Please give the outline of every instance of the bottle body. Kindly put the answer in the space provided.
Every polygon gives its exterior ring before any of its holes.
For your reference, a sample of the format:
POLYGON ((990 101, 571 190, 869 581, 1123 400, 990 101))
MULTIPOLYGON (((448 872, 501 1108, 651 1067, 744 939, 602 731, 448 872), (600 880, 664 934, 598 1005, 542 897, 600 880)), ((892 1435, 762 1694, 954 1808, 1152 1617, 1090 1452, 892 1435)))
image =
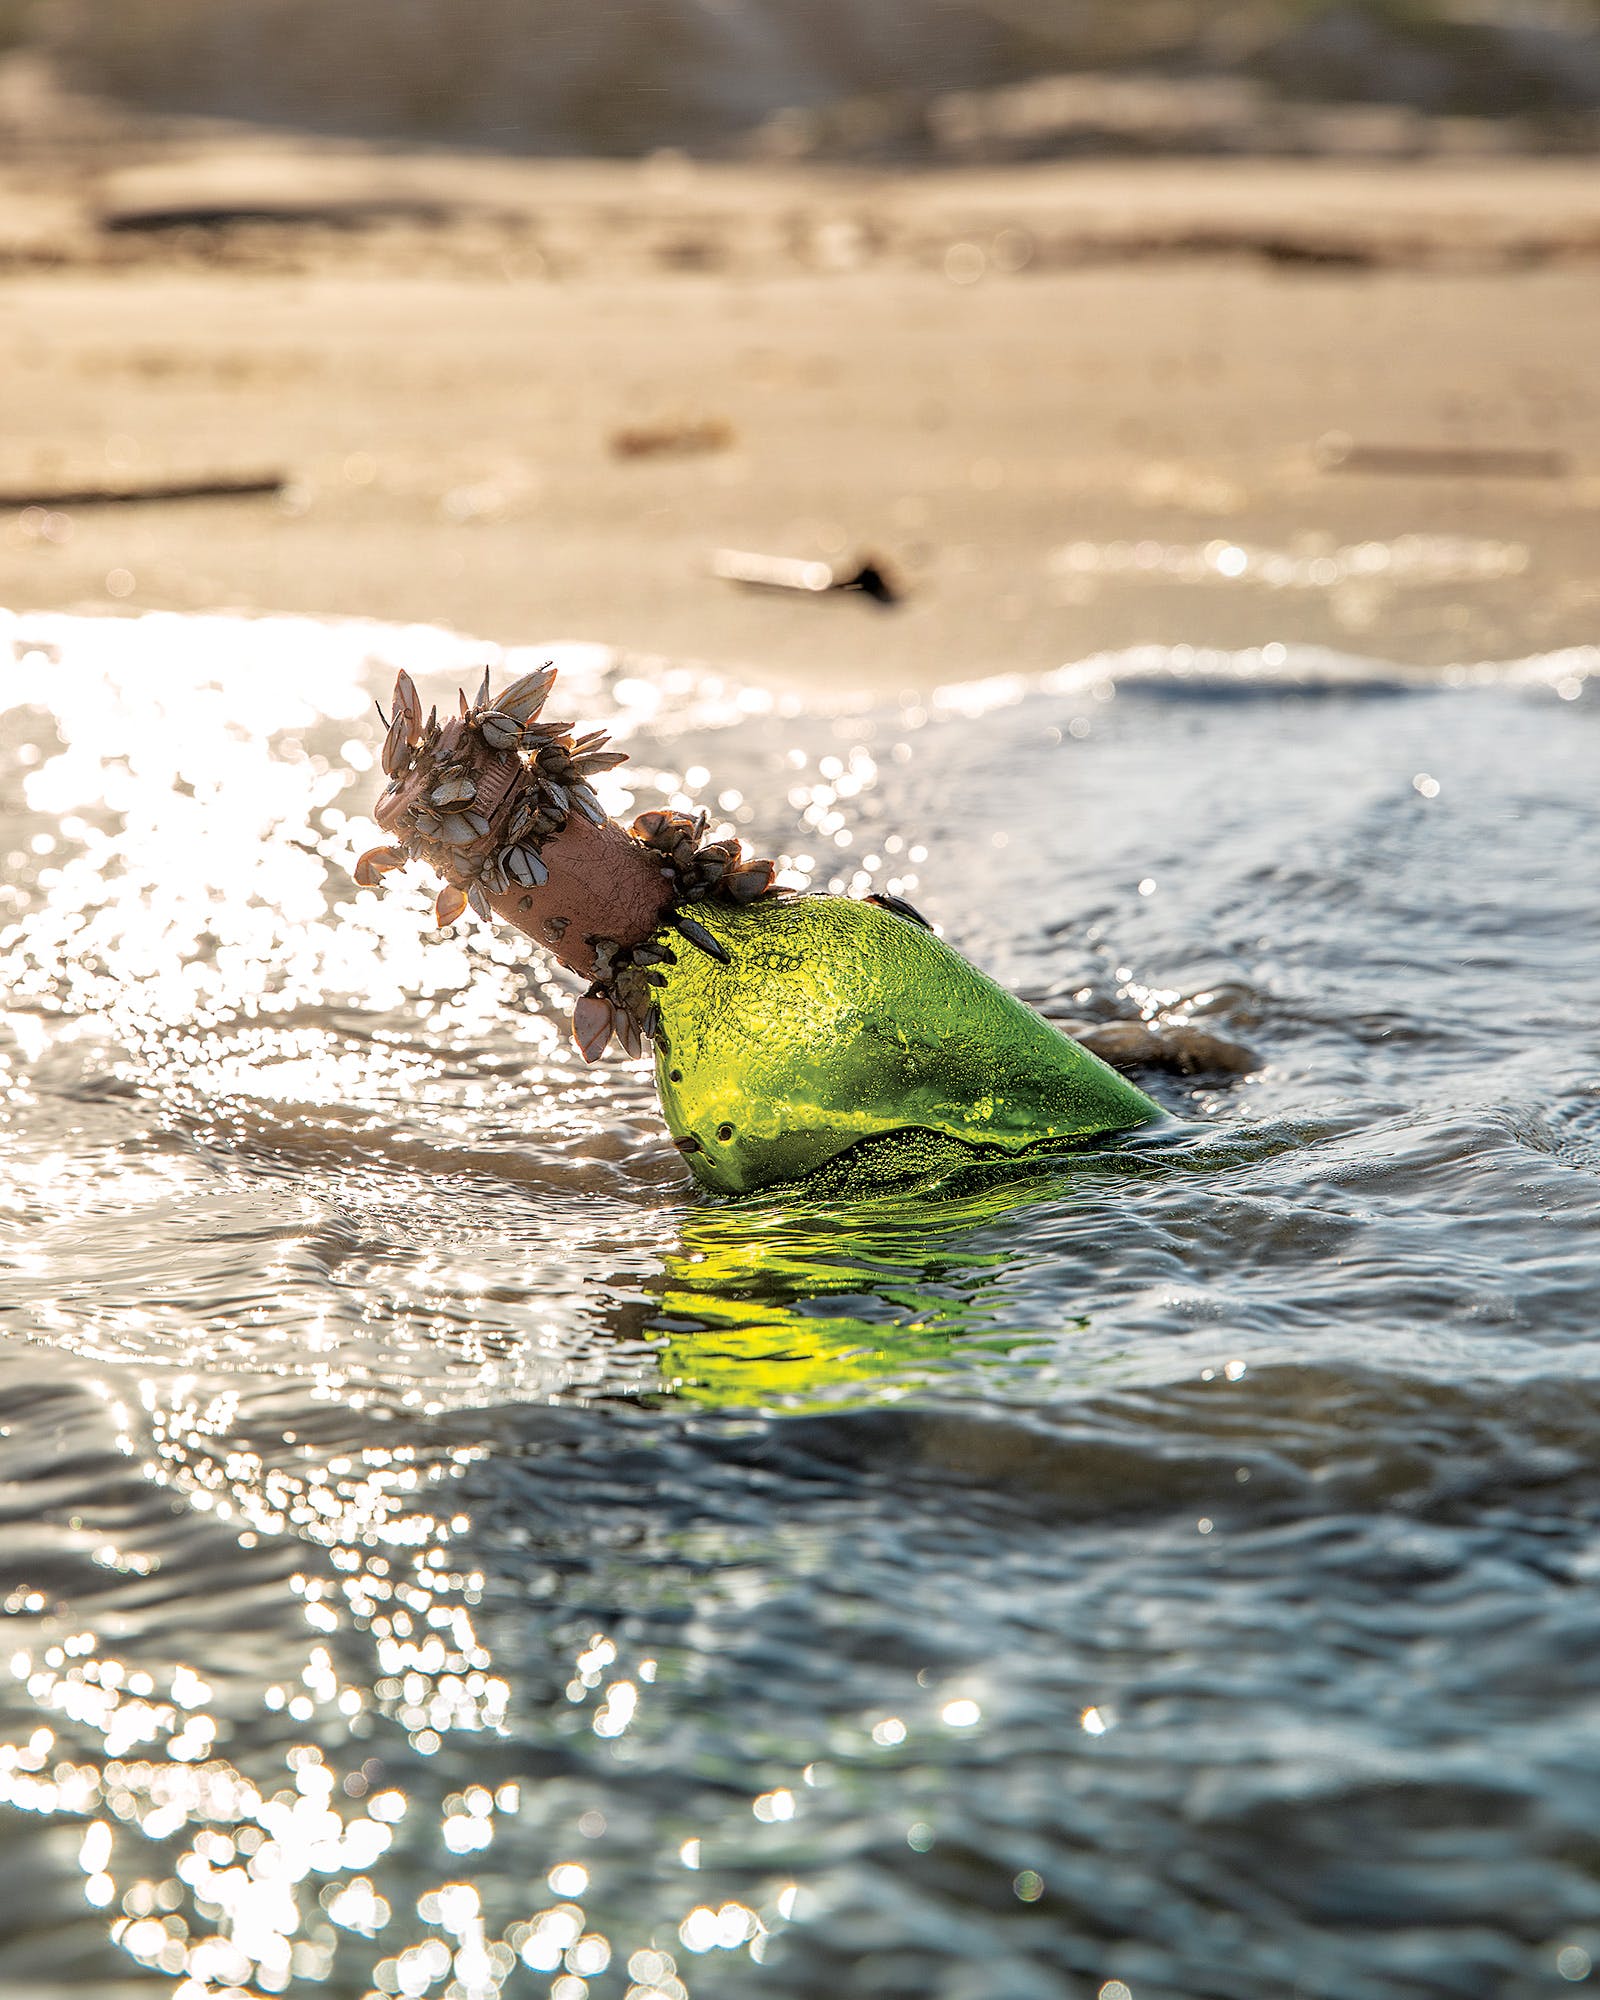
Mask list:
POLYGON ((695 905, 694 916, 729 955, 725 965, 668 932, 676 962, 662 969, 656 1076, 665 1121, 698 1181, 729 1195, 806 1178, 861 1143, 914 1134, 917 1165, 932 1165, 938 1154, 1016 1156, 1147 1123, 1160 1109, 1137 1088, 981 973, 923 926, 876 904, 806 895, 739 906, 711 901, 695 905))

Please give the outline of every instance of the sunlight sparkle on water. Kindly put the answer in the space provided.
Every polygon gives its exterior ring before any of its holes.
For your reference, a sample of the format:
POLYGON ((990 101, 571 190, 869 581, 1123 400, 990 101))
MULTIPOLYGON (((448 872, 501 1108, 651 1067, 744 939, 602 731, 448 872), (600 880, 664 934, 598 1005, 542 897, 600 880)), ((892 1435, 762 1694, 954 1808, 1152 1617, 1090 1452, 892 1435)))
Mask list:
MULTIPOLYGON (((273 1374, 261 1342, 281 1326, 312 1402, 437 1409, 527 1381, 522 1327, 494 1325, 490 1275, 435 1241, 417 1245, 409 1281, 427 1387, 407 1384, 405 1322, 387 1329, 382 1372, 368 1370, 360 1318, 300 1296, 302 1247, 329 1226, 324 1207, 289 1187, 271 1255, 251 1280, 234 1274, 203 1325, 100 1277, 45 1307, 61 1346, 106 1361, 140 1355, 151 1369, 130 1402, 100 1393, 119 1457, 249 1553, 279 1544, 305 1553, 285 1587, 302 1623, 298 1648, 278 1648, 252 1699, 204 1646, 154 1673, 87 1632, 59 1633, 46 1593, 19 1589, 4 1607, 22 1636, 10 1672, 40 1723, 0 1748, 0 1802, 77 1821, 82 1894, 125 1954, 191 1994, 248 1984, 271 1993, 320 1982, 367 1940, 374 1990, 494 1995, 518 1962, 556 1975, 552 1992, 572 2000, 612 1962, 613 1940, 584 1916, 589 1869, 565 1858, 548 1870, 556 1904, 491 1928, 472 1884, 446 1881, 400 1911, 372 1875, 398 1843, 471 1856, 524 1801, 516 1781, 446 1793, 430 1828, 362 1744, 380 1722, 425 1760, 459 1737, 503 1735, 511 1695, 475 1620, 484 1578, 453 1551, 473 1522, 450 1491, 479 1449, 383 1444, 322 1456, 232 1391, 200 1387, 206 1349, 257 1348, 257 1382, 273 1374), (239 1724, 280 1733, 276 1777, 227 1754, 239 1724)), ((548 972, 488 933, 435 934, 421 883, 381 897, 354 891, 347 873, 377 834, 364 814, 372 764, 369 693, 402 663, 415 673, 473 676, 494 650, 434 633, 305 624, 301 621, 27 619, 0 631, 14 661, 3 687, 26 810, 55 826, 31 841, 32 884, 0 902, 0 974, 8 981, 10 1042, 31 1075, 88 1044, 113 1088, 155 1094, 201 1147, 109 1155, 83 1133, 0 1168, 0 1205, 33 1225, 28 1259, 44 1269, 59 1237, 103 1217, 162 1216, 196 1192, 265 1126, 316 1137, 426 1107, 435 1128, 457 1107, 479 1123, 504 1078, 471 1074, 474 1038, 521 1020, 522 1088, 581 1113, 586 1093, 551 1009, 515 1010, 516 981, 562 1002, 548 972), (433 1013, 429 1047, 363 1029, 383 1012, 433 1013)), ((619 1649, 599 1635, 573 1655, 574 1683, 602 1740, 629 1730, 656 1661, 609 1676, 619 1649)), ((94 1566, 130 1580, 158 1574, 162 1552, 101 1533, 94 1566)), ((753 1912, 720 1906, 704 1948, 728 1949, 766 1934, 753 1912)), ((670 2000, 687 1994, 669 1954, 640 1947, 640 1966, 670 2000)), ((570 691, 581 699, 605 659, 596 649, 566 649, 570 691)), ((706 687, 705 705, 735 718, 750 704, 706 687)), ((423 1185, 409 1199, 413 1231, 431 1201, 423 1185)), ((577 1831, 601 1839, 606 1817, 587 1811, 577 1831)))
MULTIPOLYGON (((1275 1899, 1271 1968, 1290 1961, 1330 1880, 1373 1862, 1369 1775, 1421 1785, 1485 1840, 1479 1866, 1396 1821, 1390 1873, 1547 1980, 1588 1978, 1592 1941, 1560 1917, 1529 1943, 1519 1872, 1583 1852, 1581 1629, 1592 1495, 1572 1438, 1593 1413, 1584 1252, 1596 1153, 1592 885, 1592 826, 1594 650, 1450 673, 1426 696, 1390 664, 1292 648, 1143 647, 1059 669, 819 713, 671 669, 574 654, 571 712, 635 737, 634 790, 716 808, 809 881, 918 891, 963 948, 1072 1017, 1239 1013, 1267 1063, 1235 1096, 1173 1081, 1180 1126, 1028 1177, 847 1204, 792 1193, 734 1207, 691 1201, 639 1065, 590 1076, 569 1047, 563 983, 475 925, 440 938, 420 879, 357 895, 379 727, 367 704, 402 663, 444 695, 497 651, 446 635, 288 621, 25 618, 0 627, 0 776, 16 809, 0 903, 0 1219, 15 1324, 0 1440, 19 1521, 7 1554, 0 1804, 27 1925, 63 1924, 96 1978, 172 1991, 662 2000, 842 1990, 855 1949, 954 1953, 950 1986, 983 1993, 1012 1941, 1036 1952, 1042 1992, 1080 1897, 1130 1931, 1072 1960, 1101 2000, 1184 1986, 1177 1944, 1225 1917, 1242 1964, 1262 1908, 1237 1894, 1295 1838, 1309 1743, 1336 1743, 1356 1790, 1316 1781, 1319 1853, 1275 1899), (1448 1643, 1473 1573, 1504 1604, 1494 1648, 1448 1643), (1283 1542, 1284 1507, 1337 1505, 1335 1545, 1283 1542), (1516 982, 1470 942, 1490 918, 1517 942, 1516 982), (997 800, 1009 823, 1004 861, 963 829, 997 800), (1498 1506, 1487 1543, 1456 1461, 1498 1506), (1397 1561, 1425 1582, 1385 1625, 1397 1561)), ((1334 1971, 1352 1990, 1411 1977, 1416 1933, 1370 1925, 1334 1971)), ((1268 607, 1266 550, 1226 542, 1202 582, 1268 607)))
MULTIPOLYGON (((424 1177, 408 1193, 409 1270, 380 1342, 322 1279, 345 1222, 292 1178, 256 1270, 218 1265, 217 1295, 201 1314, 116 1284, 114 1261, 47 1308, 58 1344, 91 1359, 144 1361, 136 1408, 105 1398, 119 1456, 243 1552, 299 1550, 286 1590, 301 1632, 245 1692, 203 1649, 154 1673, 83 1634, 55 1643, 45 1594, 25 1591, 9 1609, 40 1635, 16 1651, 12 1673, 43 1723, 0 1749, 0 1796, 29 1812, 80 1818, 82 1892, 128 1957, 195 1989, 247 1983, 274 1992, 326 1980, 366 1940, 375 1990, 402 1995, 448 1979, 470 1995, 496 1992, 516 1962, 552 1975, 558 2000, 572 2000, 612 1962, 613 1940, 585 1915, 590 1870, 567 1858, 548 1870, 555 1904, 490 1928, 472 1884, 446 1882, 416 1898, 414 1919, 373 1877, 400 1848, 434 1852, 435 1866, 487 1851, 522 1798, 517 1784, 444 1792, 429 1824, 364 1744, 380 1725, 426 1762, 460 1738, 502 1736, 513 1696, 477 1624, 483 1577, 453 1550, 473 1524, 450 1491, 477 1452, 382 1444, 325 1456, 235 1392, 202 1387, 208 1361, 250 1353, 255 1384, 301 1375, 306 1396, 381 1420, 396 1408, 435 1410, 528 1386, 526 1335, 515 1319, 497 1324, 492 1275, 426 1232, 434 1198, 424 1177), (228 1754, 239 1728, 278 1735, 277 1770, 228 1754), (74 1731, 76 1760, 62 1757, 54 1726, 74 1731)), ((428 1131, 489 1116, 505 1077, 473 1066, 475 1043, 519 1023, 522 1086, 582 1117, 584 1090, 550 1007, 516 1012, 517 981, 560 1002, 558 985, 515 946, 469 927, 440 938, 421 883, 359 895, 348 882, 355 855, 378 837, 365 812, 373 763, 369 695, 395 668, 470 678, 495 650, 434 634, 273 620, 14 621, 6 700, 21 734, 14 754, 27 811, 53 825, 31 838, 32 882, 0 905, 0 965, 15 1005, 7 1021, 27 1074, 90 1047, 112 1089, 150 1094, 194 1144, 124 1156, 83 1134, 0 1169, 0 1201, 32 1222, 34 1259, 61 1258, 55 1239, 142 1211, 158 1233, 168 1211, 229 1181, 234 1152, 260 1146, 339 1159, 345 1133, 369 1132, 401 1156, 415 1108, 428 1131), (387 1012, 427 1021, 427 1040, 365 1026, 387 1012)), ((622 1752, 642 1715, 656 1660, 627 1669, 612 1638, 600 1633, 574 1651, 569 1692, 594 1738, 622 1752)), ((761 697, 679 670, 614 687, 624 735, 665 699, 710 728, 765 713, 761 697)), ((820 756, 796 826, 837 850, 878 771, 863 741, 820 756)), ((788 1890, 764 1914, 737 1900, 693 1907, 677 1920, 691 1952, 759 1951, 797 1902, 788 1890)), ((95 1566, 131 1580, 161 1573, 162 1550, 102 1534, 95 1566)), ((630 1975, 670 2000, 688 1991, 655 1939, 629 1957, 630 1975)), ((777 1829, 795 1814, 794 1793, 780 1785, 754 1800, 754 1818, 777 1829)), ((712 781, 708 763, 656 778, 686 804, 712 781)), ((859 889, 906 843, 892 831, 851 879, 859 889)), ((602 656, 567 657, 580 700, 602 656)), ((607 1818, 591 1809, 575 1819, 581 1838, 603 1839, 607 1818)), ((732 788, 719 801, 742 824, 750 811, 732 788)), ((904 1741, 905 1724, 889 1717, 879 1740, 904 1741)))

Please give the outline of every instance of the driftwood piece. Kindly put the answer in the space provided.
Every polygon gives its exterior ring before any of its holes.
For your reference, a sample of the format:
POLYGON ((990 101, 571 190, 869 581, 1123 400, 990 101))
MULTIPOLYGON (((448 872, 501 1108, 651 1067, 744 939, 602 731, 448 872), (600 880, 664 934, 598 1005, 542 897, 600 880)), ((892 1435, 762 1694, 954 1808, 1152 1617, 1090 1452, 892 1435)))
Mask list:
POLYGON ((200 499, 268 497, 281 493, 288 480, 283 472, 263 472, 258 474, 205 476, 186 479, 148 481, 137 485, 124 484, 67 488, 0 491, 0 511, 36 508, 59 511, 85 507, 150 504, 200 499))
POLYGON ((1337 433, 1322 437, 1315 447, 1316 462, 1322 471, 1395 476, 1492 477, 1555 479, 1567 476, 1573 467, 1567 452, 1537 447, 1504 447, 1402 443, 1365 443, 1337 433))
POLYGON ((859 557, 855 563, 837 566, 820 561, 773 556, 724 548, 713 555, 712 570, 717 577, 746 587, 781 590, 816 595, 832 592, 856 592, 886 607, 901 602, 905 590, 888 566, 871 555, 859 557))
POLYGON ((378 197, 312 201, 195 202, 114 208, 99 215, 98 228, 105 234, 158 234, 266 226, 316 226, 341 230, 358 230, 393 221, 438 227, 453 219, 456 212, 450 205, 431 200, 402 197, 378 197))

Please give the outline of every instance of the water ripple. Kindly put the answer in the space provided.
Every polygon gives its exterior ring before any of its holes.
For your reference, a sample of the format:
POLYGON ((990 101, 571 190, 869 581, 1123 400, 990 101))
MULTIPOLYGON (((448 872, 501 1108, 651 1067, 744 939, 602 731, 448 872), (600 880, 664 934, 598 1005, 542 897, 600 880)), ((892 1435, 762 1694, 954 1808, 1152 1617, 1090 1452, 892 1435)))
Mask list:
POLYGON ((1446 686, 1332 655, 1138 653, 891 705, 820 714, 672 666, 564 648, 568 682, 597 717, 621 713, 634 800, 708 807, 815 884, 909 894, 958 942, 1061 1018, 1204 1021, 1256 1051, 1249 1078, 1162 1081, 1166 1124, 1077 1154, 866 1199, 785 1190, 735 1205, 695 1200, 638 1068, 586 1072, 564 1037, 565 987, 509 939, 433 933, 421 883, 359 895, 348 871, 371 835, 372 699, 394 672, 473 675, 496 649, 420 629, 167 618, 9 621, 0 746, 0 1584, 10 1664, 0 1679, 0 1983, 28 1995, 275 1992, 635 2000, 868 1993, 894 2000, 1520 1999, 1565 1990, 1600 1956, 1600 1853, 1595 1844, 1600 1381, 1594 1223, 1600 1146, 1600 852, 1590 654, 1459 671, 1446 686))

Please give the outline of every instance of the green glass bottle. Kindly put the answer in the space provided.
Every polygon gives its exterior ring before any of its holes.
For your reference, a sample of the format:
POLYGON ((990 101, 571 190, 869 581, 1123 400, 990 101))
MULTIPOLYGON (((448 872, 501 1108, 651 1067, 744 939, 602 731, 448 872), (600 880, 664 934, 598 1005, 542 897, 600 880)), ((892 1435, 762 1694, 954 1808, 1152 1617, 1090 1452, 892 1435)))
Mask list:
POLYGON ((821 895, 737 905, 707 900, 693 914, 728 955, 728 964, 674 938, 675 962, 661 970, 656 1080, 668 1128, 701 1184, 729 1194, 807 1178, 854 1148, 863 1162, 927 1168, 943 1158, 1013 1157, 1144 1124, 1159 1108, 1131 1083, 990 980, 921 924, 880 905, 821 895))
POLYGON ((587 1059, 598 1060, 614 1037, 631 1056, 653 1041, 660 1098, 669 1129, 700 1184, 730 1195, 830 1172, 857 1187, 979 1157, 1011 1159, 1148 1122, 1159 1110, 1143 1093, 975 969, 910 914, 875 903, 778 891, 771 862, 749 860, 735 839, 705 840, 705 819, 653 810, 625 830, 606 816, 588 780, 623 759, 596 733, 541 719, 555 671, 547 666, 491 698, 488 674, 474 703, 462 692, 456 716, 426 716, 408 675, 400 674, 382 760, 389 781, 375 816, 396 843, 362 855, 354 879, 367 887, 416 858, 443 877, 434 915, 445 926, 468 912, 513 923, 591 984, 574 1011, 574 1036, 587 1059))

